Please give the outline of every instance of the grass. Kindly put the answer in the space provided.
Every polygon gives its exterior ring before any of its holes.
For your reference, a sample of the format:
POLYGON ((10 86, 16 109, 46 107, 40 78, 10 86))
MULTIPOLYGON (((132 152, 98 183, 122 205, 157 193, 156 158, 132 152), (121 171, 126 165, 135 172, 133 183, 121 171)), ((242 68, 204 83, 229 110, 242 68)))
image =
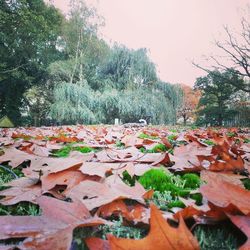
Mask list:
POLYGON ((151 149, 146 150, 144 147, 141 147, 140 150, 142 153, 154 153, 165 152, 169 149, 163 144, 160 143, 156 145, 151 149))
POLYGON ((143 174, 138 180, 142 184, 145 189, 152 189, 155 191, 151 201, 155 203, 160 209, 165 210, 172 209, 170 208, 177 207, 183 208, 186 206, 179 199, 179 197, 188 197, 195 200, 197 205, 201 205, 202 201, 202 196, 198 193, 190 194, 191 191, 197 189, 200 185, 200 179, 198 175, 190 173, 184 174, 183 176, 177 175, 167 172, 163 169, 151 169, 143 174))
POLYGON ((234 250, 238 249, 239 246, 244 243, 244 237, 241 232, 237 229, 230 223, 226 222, 215 226, 201 225, 196 226, 194 231, 194 235, 195 235, 200 245, 201 249, 202 250, 234 250))
POLYGON ((245 179, 241 180, 245 188, 245 189, 250 190, 250 179, 245 179))
POLYGON ((126 145, 119 140, 117 140, 115 146, 116 144, 116 147, 123 149, 125 146, 126 145))
POLYGON ((245 140, 244 138, 244 143, 250 143, 250 139, 246 138, 245 140))
POLYGON ((213 141, 209 140, 203 140, 202 142, 210 146, 212 146, 216 145, 213 141))
POLYGON ((167 172, 162 168, 160 169, 152 169, 146 172, 140 177, 138 181, 143 185, 145 189, 153 189, 153 190, 161 192, 170 191, 172 196, 184 196, 184 197, 188 195, 192 189, 194 189, 198 188, 200 184, 200 180, 198 176, 195 174, 186 174, 182 176, 171 174, 173 173, 167 172))
POLYGON ((155 140, 153 139, 158 139, 160 138, 156 136, 152 136, 144 133, 141 133, 138 137, 138 138, 143 139, 150 139, 155 140))
MULTIPOLYGON (((161 210, 168 210, 174 207, 184 207, 184 204, 177 198, 180 196, 187 196, 197 201, 201 206, 202 196, 198 193, 194 194, 190 194, 190 190, 197 189, 200 185, 200 179, 198 175, 194 174, 175 175, 160 168, 147 171, 144 175, 138 178, 140 183, 147 189, 153 188, 155 191, 153 197, 150 201, 154 202, 161 210)), ((245 240, 244 236, 238 231, 234 227, 231 223, 229 224, 220 223, 218 226, 199 225, 194 228, 194 234, 198 240, 202 250, 231 249, 229 250, 237 249, 245 240)), ((118 217, 112 226, 106 225, 102 225, 97 227, 81 228, 74 229, 73 241, 72 246, 76 249, 83 250, 87 249, 86 244, 82 242, 84 238, 92 236, 99 237, 105 239, 107 234, 112 234, 117 237, 137 239, 145 237, 148 233, 148 229, 130 226, 126 226, 122 218, 118 217)), ((11 206, 6 206, 0 205, 0 216, 9 215, 21 215, 19 216, 29 215, 36 216, 41 214, 40 206, 27 202, 22 202, 11 206)), ((6 188, 2 185, 23 175, 19 168, 13 169, 9 165, 0 166, 0 190, 6 188)), ((83 153, 90 152, 94 149, 86 147, 73 147, 73 144, 64 147, 61 151, 62 158, 73 149, 83 153)), ((130 185, 134 185, 137 179, 134 175, 132 178, 126 170, 123 174, 123 178, 126 183, 130 185)), ((250 179, 244 179, 242 181, 246 189, 250 189, 250 179)), ((9 244, 5 240, 0 242, 2 244, 9 244)))
POLYGON ((53 150, 52 156, 57 157, 68 157, 71 151, 77 151, 83 153, 87 153, 94 152, 95 150, 95 149, 85 146, 78 146, 74 147, 73 145, 75 144, 70 144, 58 150, 53 150))
MULTIPOLYGON (((21 202, 15 205, 7 206, 5 206, 0 204, 0 216, 3 215, 17 215, 21 216, 28 215, 36 216, 41 214, 41 211, 38 205, 33 204, 29 202, 21 202)), ((14 179, 24 176, 20 169, 16 168, 15 169, 11 169, 11 167, 6 165, 7 166, 0 165, 0 190, 6 189, 6 186, 3 186, 3 184, 7 183, 14 179)))

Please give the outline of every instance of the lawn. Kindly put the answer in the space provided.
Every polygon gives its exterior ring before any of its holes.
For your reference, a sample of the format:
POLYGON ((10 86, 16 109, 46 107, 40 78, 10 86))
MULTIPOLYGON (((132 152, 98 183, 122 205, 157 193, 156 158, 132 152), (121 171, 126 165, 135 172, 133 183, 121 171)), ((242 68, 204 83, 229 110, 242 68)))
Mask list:
POLYGON ((79 126, 1 129, 0 136, 0 247, 26 249, 204 249, 250 249, 250 241, 246 241, 250 233, 250 181, 249 177, 250 165, 250 138, 248 129, 226 128, 189 128, 154 126, 143 127, 103 126, 79 126))

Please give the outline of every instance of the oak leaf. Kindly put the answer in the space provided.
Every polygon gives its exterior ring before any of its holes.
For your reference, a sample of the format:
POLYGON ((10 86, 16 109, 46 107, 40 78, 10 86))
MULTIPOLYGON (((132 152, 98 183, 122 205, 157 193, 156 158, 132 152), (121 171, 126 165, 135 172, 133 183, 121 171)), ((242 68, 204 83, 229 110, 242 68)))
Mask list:
POLYGON ((112 235, 108 235, 108 239, 112 249, 127 250, 151 250, 155 249, 159 250, 182 249, 188 250, 199 249, 198 241, 196 239, 188 229, 183 220, 181 216, 179 219, 179 225, 177 229, 169 225, 167 221, 163 218, 161 213, 155 205, 151 204, 151 209, 150 230, 148 235, 144 238, 139 240, 129 239, 116 238, 116 237, 112 235))

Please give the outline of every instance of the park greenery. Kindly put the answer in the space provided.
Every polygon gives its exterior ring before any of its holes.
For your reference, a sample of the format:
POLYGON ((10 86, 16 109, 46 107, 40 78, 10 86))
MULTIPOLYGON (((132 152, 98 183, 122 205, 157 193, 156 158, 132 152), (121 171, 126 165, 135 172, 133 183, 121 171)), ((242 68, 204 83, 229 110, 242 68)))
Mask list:
MULTIPOLYGON (((140 119, 144 119, 153 124, 176 124, 179 118, 184 124, 196 121, 198 125, 249 125, 249 119, 246 115, 249 111, 248 92, 249 76, 236 68, 215 68, 207 71, 207 76, 198 78, 195 84, 195 90, 180 84, 173 84, 161 81, 157 75, 156 65, 150 60, 147 49, 143 48, 135 50, 120 44, 110 45, 100 37, 100 27, 104 25, 104 21, 94 8, 90 7, 82 0, 71 1, 71 8, 66 17, 52 5, 40 0, 21 0, 13 1, 1 0, 0 6, 0 117, 7 115, 16 125, 35 126, 58 124, 75 124, 79 123, 90 124, 113 124, 115 118, 119 118, 123 123, 130 122, 136 122, 140 119)), ((237 63, 248 73, 249 50, 247 47, 249 40, 239 49, 235 38, 230 46, 241 54, 243 64, 237 63)), ((243 31, 249 32, 249 25, 245 19, 243 25, 243 31)), ((217 43, 223 51, 223 44, 217 43)), ((231 35, 227 28, 227 34, 231 35)))

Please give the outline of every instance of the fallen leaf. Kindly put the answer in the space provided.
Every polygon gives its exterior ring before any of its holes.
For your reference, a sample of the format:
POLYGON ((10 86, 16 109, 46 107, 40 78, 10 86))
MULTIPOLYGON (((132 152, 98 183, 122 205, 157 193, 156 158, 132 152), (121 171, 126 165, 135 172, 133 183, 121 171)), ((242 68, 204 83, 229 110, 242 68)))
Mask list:
POLYGON ((179 224, 178 228, 171 227, 168 223, 162 216, 160 212, 155 205, 151 204, 151 209, 150 230, 148 234, 145 238, 137 240, 131 239, 127 239, 117 238, 112 235, 108 235, 108 240, 112 249, 118 249, 123 250, 121 249, 145 250, 158 249, 156 250, 177 249, 183 249, 188 250, 199 249, 198 242, 186 226, 182 218, 179 218, 179 224))

